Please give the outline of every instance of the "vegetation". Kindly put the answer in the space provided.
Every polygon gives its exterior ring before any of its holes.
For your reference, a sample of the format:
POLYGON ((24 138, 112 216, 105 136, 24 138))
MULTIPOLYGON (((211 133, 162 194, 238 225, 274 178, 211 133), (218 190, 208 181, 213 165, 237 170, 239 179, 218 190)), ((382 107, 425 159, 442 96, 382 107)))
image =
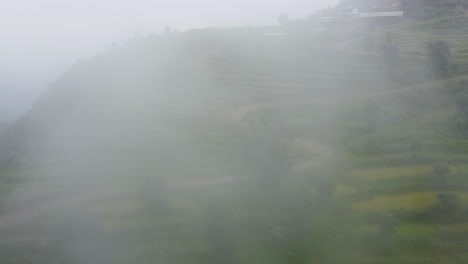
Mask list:
POLYGON ((451 55, 450 50, 448 45, 445 41, 441 40, 435 40, 437 41, 428 42, 427 46, 432 67, 435 74, 444 77, 450 76, 450 59, 451 55))
MULTIPOLYGON (((266 40, 261 28, 209 29, 159 36, 138 37, 76 66, 56 82, 27 115, 4 129, 0 141, 0 263, 364 263, 465 263, 468 259, 468 149, 466 84, 466 28, 448 32, 432 29, 440 26, 439 22, 454 19, 441 16, 424 21, 406 20, 397 25, 382 25, 375 30, 375 38, 383 41, 381 50, 363 49, 364 38, 355 38, 359 25, 336 25, 327 32, 303 33, 284 14, 278 18, 288 25, 289 33, 266 40)), ((434 0, 430 8, 441 8, 434 0)))

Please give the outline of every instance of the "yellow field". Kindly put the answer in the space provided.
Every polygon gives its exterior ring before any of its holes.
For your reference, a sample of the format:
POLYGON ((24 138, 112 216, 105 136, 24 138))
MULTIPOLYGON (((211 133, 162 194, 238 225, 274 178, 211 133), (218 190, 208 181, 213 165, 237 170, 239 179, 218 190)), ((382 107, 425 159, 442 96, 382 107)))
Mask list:
MULTIPOLYGON (((414 193, 392 195, 388 195, 376 196, 369 200, 356 203, 353 204, 353 208, 363 210, 384 210, 407 209, 420 209, 428 207, 433 204, 436 200, 437 194, 436 192, 412 192, 414 193)), ((468 193, 458 192, 457 194, 463 204, 468 204, 468 193)))
POLYGON ((352 176, 360 177, 368 179, 377 179, 399 177, 405 177, 418 176, 432 173, 432 165, 428 164, 423 164, 419 165, 409 165, 394 167, 396 166, 388 167, 382 167, 356 170, 350 173, 351 177, 352 176))
MULTIPOLYGON (((428 224, 402 224, 397 226, 397 234, 406 235, 413 235, 411 236, 424 235, 430 234, 435 230, 436 226, 428 224)), ((368 224, 360 226, 359 226, 358 230, 360 231, 358 232, 370 234, 374 233, 374 234, 379 232, 379 228, 377 224, 368 224)))
POLYGON ((353 204, 353 208, 357 209, 366 210, 376 210, 409 209, 418 209, 427 207, 434 203, 436 199, 436 193, 430 192, 413 192, 415 193, 392 195, 387 195, 377 196, 367 201, 359 202, 353 204))
POLYGON ((430 234, 434 231, 436 227, 434 225, 426 224, 402 224, 397 227, 397 234, 406 235, 416 236, 419 235, 425 235, 430 234))
POLYGON ((336 192, 338 196, 344 196, 353 195, 357 193, 358 193, 358 191, 355 187, 347 185, 339 184, 336 187, 336 192))
POLYGON ((468 223, 459 223, 461 224, 446 225, 440 226, 439 229, 441 231, 458 232, 467 232, 468 230, 468 223))

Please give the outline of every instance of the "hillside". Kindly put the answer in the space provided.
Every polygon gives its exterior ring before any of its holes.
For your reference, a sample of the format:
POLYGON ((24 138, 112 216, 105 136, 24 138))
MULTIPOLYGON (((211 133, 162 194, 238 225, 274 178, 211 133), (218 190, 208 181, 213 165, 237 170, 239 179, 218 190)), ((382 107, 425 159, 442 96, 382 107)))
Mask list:
POLYGON ((468 209, 468 140, 465 127, 456 127, 457 96, 466 90, 465 28, 460 16, 430 21, 411 21, 377 28, 370 46, 361 24, 336 25, 323 32, 286 31, 277 35, 264 34, 263 28, 202 29, 164 36, 154 35, 132 39, 91 59, 78 63, 52 84, 26 115, 3 130, 0 139, 0 261, 4 263, 466 263, 468 209), (434 77, 428 65, 426 42, 444 38, 450 45, 454 67, 450 77, 434 77), (389 37, 400 48, 397 63, 389 62, 381 51, 389 37))

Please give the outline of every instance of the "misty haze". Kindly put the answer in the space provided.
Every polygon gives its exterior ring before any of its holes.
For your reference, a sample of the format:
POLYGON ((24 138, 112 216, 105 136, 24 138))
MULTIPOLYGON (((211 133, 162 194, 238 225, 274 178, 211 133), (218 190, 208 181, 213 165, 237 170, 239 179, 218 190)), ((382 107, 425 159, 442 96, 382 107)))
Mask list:
POLYGON ((164 263, 206 263, 394 264, 460 264, 468 262, 468 6, 464 1, 424 0, 259 1, 234 3, 204 0, 195 5, 180 0, 172 2, 139 1, 67 1, 47 0, 40 4, 30 0, 5 1, 0 15, 5 22, 0 25, 0 67, 4 73, 0 78, 0 263, 70 263, 75 264, 164 263))

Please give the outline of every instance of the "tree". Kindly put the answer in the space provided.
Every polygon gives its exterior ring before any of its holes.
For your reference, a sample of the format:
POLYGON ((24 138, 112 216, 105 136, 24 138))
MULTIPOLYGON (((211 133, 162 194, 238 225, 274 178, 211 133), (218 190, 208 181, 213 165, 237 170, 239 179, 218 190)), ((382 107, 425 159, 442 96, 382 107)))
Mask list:
POLYGON ((321 204, 326 203, 331 199, 336 188, 336 186, 333 182, 333 181, 327 178, 320 178, 320 179, 317 186, 317 198, 318 200, 321 204))
POLYGON ((456 101, 455 100, 457 111, 457 120, 458 124, 460 127, 464 127, 468 120, 468 94, 467 92, 463 92, 458 95, 456 101))
POLYGON ((434 41, 429 41, 427 44, 427 49, 428 49, 431 66, 435 74, 441 77, 448 77, 450 74, 450 64, 451 54, 450 49, 448 43, 443 40, 436 40, 434 41))
POLYGON ((377 103, 373 102, 367 102, 364 108, 363 117, 364 121, 366 125, 367 139, 369 150, 369 151, 374 152, 378 151, 379 145, 379 139, 376 135, 376 130, 378 125, 379 117, 379 107, 377 103))
POLYGON ((234 263, 234 250, 235 246, 232 231, 232 225, 230 221, 232 217, 228 206, 220 201, 216 201, 208 205, 205 215, 208 216, 204 222, 205 224, 205 235, 207 244, 209 245, 214 263, 234 263))
POLYGON ((450 167, 447 163, 443 162, 436 162, 433 167, 433 171, 436 175, 441 176, 445 176, 451 172, 450 167))
POLYGON ((172 34, 172 31, 170 26, 168 25, 166 25, 164 29, 163 35, 164 34, 166 36, 168 36, 172 34))
POLYGON ((458 212, 460 208, 460 200, 457 194, 449 193, 438 193, 436 201, 430 209, 430 212, 434 220, 444 222, 455 217, 458 212))
POLYGON ((248 128, 245 144, 245 151, 243 157, 245 159, 245 163, 248 169, 262 185, 262 190, 275 192, 289 173, 292 167, 292 163, 288 151, 287 146, 284 141, 281 134, 277 132, 275 128, 276 122, 267 117, 263 118, 256 117, 253 121, 252 126, 256 127, 256 129, 248 128))
POLYGON ((399 221, 398 220, 393 214, 389 213, 386 213, 381 216, 379 223, 379 229, 381 238, 382 238, 386 240, 391 238, 395 232, 399 221))
POLYGON ((450 166, 447 163, 443 162, 438 162, 433 165, 433 171, 436 177, 436 183, 439 187, 442 186, 446 186, 448 182, 448 176, 451 172, 450 166))
POLYGON ((379 117, 379 107, 376 103, 372 102, 368 102, 365 106, 364 112, 364 116, 367 127, 368 135, 370 136, 374 134, 376 130, 379 117))
POLYGON ((415 138, 411 141, 411 150, 413 154, 413 158, 416 158, 418 154, 419 153, 420 153, 423 147, 423 145, 421 141, 419 139, 415 138))
POLYGON ((284 26, 288 24, 289 24, 290 20, 289 21, 289 16, 286 14, 281 14, 279 15, 278 16, 278 21, 280 25, 284 26))

